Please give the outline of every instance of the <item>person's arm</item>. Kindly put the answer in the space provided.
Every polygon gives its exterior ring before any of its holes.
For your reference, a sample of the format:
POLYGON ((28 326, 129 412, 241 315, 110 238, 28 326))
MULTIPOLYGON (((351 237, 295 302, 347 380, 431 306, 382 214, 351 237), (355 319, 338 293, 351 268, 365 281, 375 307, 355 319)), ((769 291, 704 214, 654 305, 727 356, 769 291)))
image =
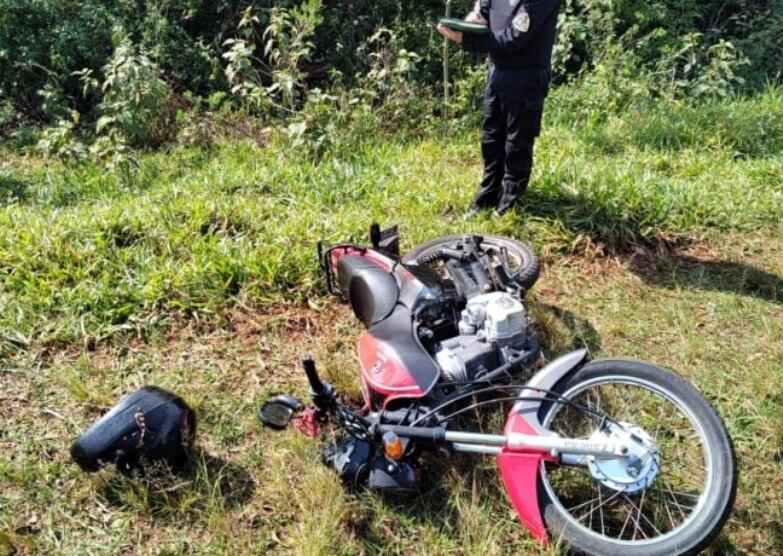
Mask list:
POLYGON ((462 38, 462 45, 464 50, 473 52, 496 53, 512 52, 524 48, 540 31, 544 23, 556 8, 561 0, 534 0, 523 4, 520 8, 509 27, 501 31, 491 33, 487 35, 470 34, 466 33, 462 38), (527 25, 521 15, 523 9, 527 12, 528 20, 527 25), (514 21, 519 24, 515 27, 514 21))

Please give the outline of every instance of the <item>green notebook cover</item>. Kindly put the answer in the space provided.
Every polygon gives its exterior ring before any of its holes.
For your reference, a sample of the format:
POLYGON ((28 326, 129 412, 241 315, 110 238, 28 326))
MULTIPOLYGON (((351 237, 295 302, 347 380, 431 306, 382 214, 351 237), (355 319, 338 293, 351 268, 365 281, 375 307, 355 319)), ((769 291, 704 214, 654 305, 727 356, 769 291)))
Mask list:
POLYGON ((440 18, 439 23, 446 27, 456 31, 478 34, 489 34, 489 26, 475 23, 467 22, 463 20, 454 18, 440 18))

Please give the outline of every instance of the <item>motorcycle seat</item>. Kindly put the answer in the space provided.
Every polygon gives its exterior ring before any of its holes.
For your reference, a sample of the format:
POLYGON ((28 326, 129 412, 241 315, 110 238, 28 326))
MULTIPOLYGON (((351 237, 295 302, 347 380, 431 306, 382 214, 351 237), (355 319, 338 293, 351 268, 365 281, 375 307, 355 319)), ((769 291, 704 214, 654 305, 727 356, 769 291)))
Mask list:
POLYGON ((394 277, 388 272, 364 257, 355 255, 344 255, 338 261, 338 277, 342 290, 347 292, 349 301, 355 315, 364 323, 367 328, 387 318, 393 310, 399 298, 399 288, 394 277))

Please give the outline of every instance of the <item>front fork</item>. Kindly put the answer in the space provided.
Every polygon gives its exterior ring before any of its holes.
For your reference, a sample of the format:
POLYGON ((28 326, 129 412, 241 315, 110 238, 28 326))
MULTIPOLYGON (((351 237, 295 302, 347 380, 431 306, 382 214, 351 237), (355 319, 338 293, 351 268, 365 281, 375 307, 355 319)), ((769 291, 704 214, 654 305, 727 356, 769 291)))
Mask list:
POLYGON ((582 439, 562 438, 552 433, 543 435, 514 432, 498 435, 446 430, 440 427, 432 428, 378 425, 378 433, 390 431, 399 436, 436 443, 445 443, 451 446, 455 451, 496 455, 501 476, 511 501, 521 520, 533 536, 544 544, 549 541, 538 498, 538 480, 544 462, 559 464, 588 466, 588 462, 598 459, 624 459, 629 457, 629 447, 625 442, 612 440, 600 441, 582 439))
POLYGON ((497 435, 458 431, 449 431, 439 427, 432 428, 424 427, 411 427, 392 425, 378 425, 379 434, 392 432, 401 437, 438 443, 447 443, 454 451, 498 455, 505 453, 521 453, 542 455, 549 459, 572 465, 585 465, 586 456, 597 458, 619 458, 628 457, 630 450, 627 443, 609 439, 605 441, 565 438, 552 434, 545 436, 513 432, 502 435, 497 435))
POLYGON ((506 435, 494 435, 452 431, 446 431, 445 440, 451 443, 455 451, 491 454, 499 454, 505 449, 510 452, 544 452, 553 457, 560 457, 564 463, 577 463, 582 460, 581 456, 608 457, 614 458, 626 456, 629 452, 629 447, 623 442, 609 440, 605 442, 586 439, 579 439, 563 438, 557 435, 543 436, 513 432, 506 435))

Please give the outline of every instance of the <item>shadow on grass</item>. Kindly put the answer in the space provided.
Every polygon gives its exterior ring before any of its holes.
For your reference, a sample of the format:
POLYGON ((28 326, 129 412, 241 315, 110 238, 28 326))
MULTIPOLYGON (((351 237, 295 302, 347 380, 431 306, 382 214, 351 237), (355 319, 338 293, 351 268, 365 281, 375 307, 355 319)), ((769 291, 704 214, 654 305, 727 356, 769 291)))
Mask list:
MULTIPOLYGON (((415 524, 426 525, 435 530, 441 531, 445 530, 454 536, 464 509, 458 499, 472 494, 473 498, 469 503, 480 511, 490 513, 498 511, 498 506, 506 501, 501 479, 493 462, 481 461, 481 456, 456 454, 446 457, 435 454, 428 454, 425 473, 416 492, 403 495, 378 493, 383 502, 384 510, 397 517, 391 522, 372 512, 363 511, 360 519, 350 521, 351 532, 362 541, 370 553, 389 544, 390 527, 399 535, 407 535, 406 527, 415 524), (448 485, 455 481, 462 482, 460 497, 455 497, 455 491, 448 485)), ((482 536, 481 532, 477 531, 475 536, 482 536)))
POLYGON ((638 203, 634 209, 622 205, 619 199, 608 198, 601 200, 589 195, 569 193, 561 190, 552 191, 533 186, 523 196, 522 203, 518 209, 519 213, 556 223, 569 232, 589 238, 593 245, 602 247, 606 254, 617 254, 629 251, 632 247, 640 245, 656 245, 662 242, 669 243, 676 239, 663 232, 666 216, 666 208, 657 206, 653 203, 638 203))
POLYGON ((2 174, 0 174, 0 206, 5 206, 25 201, 28 196, 28 183, 2 174))
POLYGON ((699 289, 735 293, 783 304, 783 277, 745 263, 726 261, 708 257, 699 257, 683 253, 683 249, 692 243, 692 239, 684 235, 675 235, 664 230, 664 215, 658 214, 653 207, 630 211, 609 202, 603 204, 588 196, 572 195, 562 192, 548 193, 534 188, 526 193, 522 210, 529 215, 557 222, 567 231, 590 239, 585 243, 594 252, 617 256, 627 264, 628 268, 647 283, 669 288, 699 289))
POLYGON ((241 467, 196 448, 192 452, 190 460, 180 472, 174 472, 167 468, 155 467, 147 468, 144 476, 130 478, 114 473, 99 485, 98 494, 109 506, 145 513, 153 517, 172 520, 184 517, 195 517, 209 512, 210 508, 234 508, 245 504, 255 492, 255 483, 248 472, 241 467))
POLYGON ((563 308, 533 299, 528 303, 531 313, 534 318, 537 336, 547 355, 551 358, 568 352, 577 349, 585 348, 594 353, 600 350, 602 343, 600 335, 590 322, 563 308))
POLYGON ((654 255, 649 253, 633 255, 627 258, 628 267, 647 283, 668 288, 694 288, 698 289, 740 294, 783 305, 783 278, 775 274, 744 263, 702 258, 673 252, 665 255, 654 255))

